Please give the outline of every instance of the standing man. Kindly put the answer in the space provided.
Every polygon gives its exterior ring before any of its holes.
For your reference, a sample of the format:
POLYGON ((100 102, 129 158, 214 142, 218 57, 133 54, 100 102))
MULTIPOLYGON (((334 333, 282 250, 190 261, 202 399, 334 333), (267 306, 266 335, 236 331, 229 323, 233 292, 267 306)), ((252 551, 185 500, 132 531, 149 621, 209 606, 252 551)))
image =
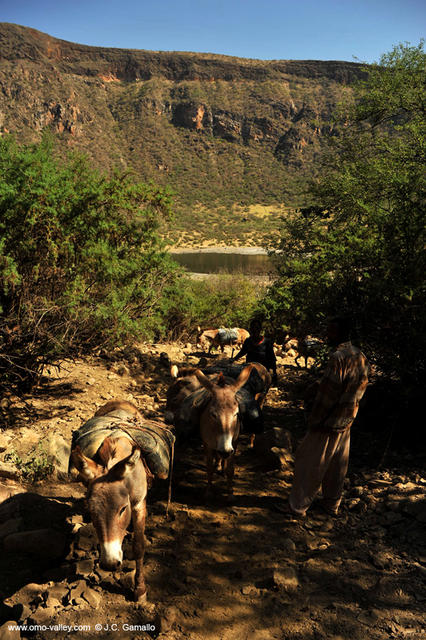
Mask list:
POLYGON ((241 349, 235 357, 230 360, 231 363, 246 355, 246 363, 257 362, 265 366, 268 370, 272 370, 273 377, 272 381, 275 385, 277 381, 276 364, 276 358, 273 347, 273 343, 269 338, 265 337, 261 334, 262 328, 262 324, 259 320, 255 319, 251 321, 249 329, 250 331, 250 336, 245 340, 241 349))
POLYGON ((350 428, 358 412, 359 404, 368 384, 368 361, 362 352, 350 342, 350 321, 345 317, 335 317, 328 322, 327 335, 329 345, 335 348, 320 382, 312 408, 307 419, 308 431, 296 453, 294 477, 286 512, 298 516, 304 516, 321 487, 323 495, 322 507, 328 514, 337 515, 342 496, 344 481, 348 467, 350 443, 350 428))

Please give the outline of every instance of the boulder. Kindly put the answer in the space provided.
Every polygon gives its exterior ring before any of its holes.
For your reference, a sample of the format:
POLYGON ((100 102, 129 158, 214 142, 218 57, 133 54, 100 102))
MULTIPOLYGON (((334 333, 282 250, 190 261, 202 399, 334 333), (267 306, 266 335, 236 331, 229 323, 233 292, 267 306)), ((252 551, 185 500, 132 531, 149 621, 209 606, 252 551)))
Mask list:
POLYGON ((82 596, 88 603, 91 607, 95 609, 98 608, 102 598, 101 595, 92 589, 87 588, 82 594, 82 596))
POLYGON ((57 477, 64 478, 68 476, 68 467, 70 454, 71 442, 66 440, 58 433, 54 433, 49 436, 44 442, 46 452, 52 460, 54 464, 57 477))
POLYGON ((15 620, 9 620, 0 626, 0 640, 19 640, 21 637, 20 631, 17 628, 13 629, 17 624, 15 620))
POLYGON ((47 584, 28 583, 20 589, 14 593, 11 597, 6 600, 7 604, 12 605, 18 604, 25 605, 37 605, 44 602, 47 589, 47 584))
POLYGON ((87 577, 88 576, 93 573, 94 567, 94 563, 93 559, 85 558, 78 561, 76 567, 76 572, 77 576, 87 577))
POLYGON ((63 600, 69 593, 69 588, 67 584, 63 583, 58 583, 49 588, 47 596, 47 606, 57 606, 56 602, 57 603, 61 604, 63 600))
POLYGON ((96 548, 97 540, 96 532, 92 523, 90 523, 80 527, 78 531, 77 538, 77 545, 79 549, 87 551, 91 550, 92 548, 96 548))
POLYGON ((273 570, 272 578, 274 586, 278 587, 278 589, 283 590, 288 592, 295 591, 299 585, 299 582, 297 574, 294 568, 287 566, 288 567, 283 567, 273 570))
POLYGON ((53 624, 53 620, 55 616, 59 613, 57 609, 53 606, 44 607, 42 606, 37 608, 37 610, 31 614, 28 621, 32 625, 46 625, 53 624))

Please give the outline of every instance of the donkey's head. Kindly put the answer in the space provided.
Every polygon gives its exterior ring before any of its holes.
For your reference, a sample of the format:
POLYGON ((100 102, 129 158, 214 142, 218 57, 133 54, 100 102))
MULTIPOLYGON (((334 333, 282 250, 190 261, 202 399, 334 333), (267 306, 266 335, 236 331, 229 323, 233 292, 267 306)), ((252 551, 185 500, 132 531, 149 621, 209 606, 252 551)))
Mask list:
POLYGON ((227 383, 222 373, 215 382, 208 378, 198 369, 195 374, 199 381, 210 393, 211 398, 200 416, 200 427, 202 440, 208 448, 216 451, 221 457, 226 458, 234 453, 235 444, 239 434, 239 405, 236 393, 245 383, 250 375, 253 366, 249 365, 242 370, 237 380, 227 383))
POLYGON ((132 510, 131 498, 134 494, 135 485, 146 494, 146 484, 140 476, 144 469, 138 449, 134 449, 128 456, 114 463, 114 458, 111 458, 113 464, 106 463, 105 467, 83 455, 78 446, 73 453, 73 461, 88 489, 87 494, 87 501, 92 521, 95 528, 100 546, 100 567, 106 570, 115 570, 121 564, 123 556, 122 543, 130 523, 132 510))

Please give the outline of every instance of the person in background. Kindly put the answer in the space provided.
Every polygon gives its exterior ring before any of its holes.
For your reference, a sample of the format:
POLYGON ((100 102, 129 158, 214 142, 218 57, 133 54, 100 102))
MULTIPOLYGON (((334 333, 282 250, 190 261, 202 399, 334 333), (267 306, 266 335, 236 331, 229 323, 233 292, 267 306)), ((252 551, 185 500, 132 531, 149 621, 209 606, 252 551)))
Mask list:
POLYGON ((244 342, 242 347, 235 357, 230 359, 230 363, 236 361, 245 355, 247 363, 254 362, 258 362, 268 369, 272 371, 272 383, 276 384, 277 380, 276 365, 276 359, 272 341, 268 338, 262 335, 262 323, 256 319, 251 321, 249 329, 251 335, 244 342))
POLYGON ((348 467, 350 443, 350 428, 358 412, 359 404, 368 384, 368 361, 362 352, 350 342, 351 323, 347 317, 336 317, 328 321, 327 334, 328 344, 334 349, 323 376, 318 385, 317 392, 307 419, 308 431, 296 452, 294 478, 287 505, 283 511, 287 514, 300 517, 305 515, 320 488, 323 494, 322 509, 332 516, 337 514, 342 496, 344 481, 348 467))

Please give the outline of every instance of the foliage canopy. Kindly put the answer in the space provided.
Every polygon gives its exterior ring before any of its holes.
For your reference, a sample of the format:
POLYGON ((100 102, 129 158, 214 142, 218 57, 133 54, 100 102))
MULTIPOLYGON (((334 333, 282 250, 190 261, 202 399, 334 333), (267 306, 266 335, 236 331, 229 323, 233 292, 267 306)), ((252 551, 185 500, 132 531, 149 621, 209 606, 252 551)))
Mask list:
POLYGON ((276 324, 299 333, 318 332, 319 324, 326 316, 344 312, 353 316, 360 340, 371 359, 388 375, 408 383, 409 388, 418 388, 425 375, 425 334, 424 317, 426 261, 425 256, 425 117, 426 99, 425 54, 422 41, 418 46, 398 45, 370 69, 368 79, 358 85, 354 99, 340 106, 320 177, 312 186, 310 199, 318 205, 298 212, 284 221, 280 241, 275 246, 275 258, 280 276, 263 303, 265 316, 273 317, 276 324))
POLYGON ((46 137, 38 144, 19 147, 11 136, 0 140, 0 305, 2 313, 0 340, 0 373, 5 381, 18 380, 25 384, 35 379, 44 363, 109 342, 117 343, 131 336, 143 337, 152 334, 164 289, 176 277, 176 267, 164 250, 157 231, 160 216, 170 216, 170 195, 163 189, 135 182, 131 175, 115 170, 110 177, 95 170, 83 155, 70 154, 64 161, 57 157, 51 138, 46 137))

